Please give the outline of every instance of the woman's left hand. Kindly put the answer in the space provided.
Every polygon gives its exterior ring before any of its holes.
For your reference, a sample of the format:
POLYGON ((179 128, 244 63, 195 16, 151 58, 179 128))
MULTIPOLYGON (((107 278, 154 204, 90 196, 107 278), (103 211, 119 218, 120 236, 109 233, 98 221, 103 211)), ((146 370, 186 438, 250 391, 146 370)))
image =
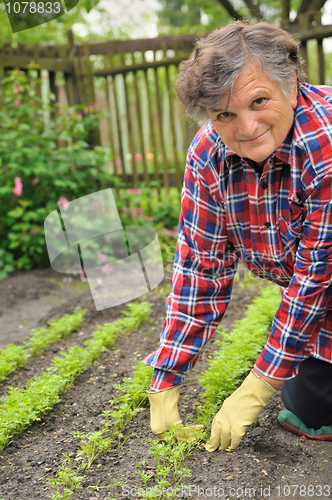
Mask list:
POLYGON ((232 395, 225 400, 221 408, 213 420, 210 440, 206 443, 206 450, 210 452, 217 450, 234 450, 239 446, 241 439, 249 425, 253 422, 272 396, 278 391, 262 379, 252 370, 242 384, 232 395))

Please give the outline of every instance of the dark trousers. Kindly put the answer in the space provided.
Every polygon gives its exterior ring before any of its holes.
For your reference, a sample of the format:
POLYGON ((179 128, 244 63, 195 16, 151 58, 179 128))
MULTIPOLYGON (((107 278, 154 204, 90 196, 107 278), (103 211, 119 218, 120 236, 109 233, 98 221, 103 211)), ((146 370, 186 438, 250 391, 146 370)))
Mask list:
POLYGON ((298 374, 292 379, 286 381, 282 388, 281 395, 284 407, 294 413, 308 428, 318 429, 323 426, 332 426, 332 364, 311 357, 300 363, 298 374))

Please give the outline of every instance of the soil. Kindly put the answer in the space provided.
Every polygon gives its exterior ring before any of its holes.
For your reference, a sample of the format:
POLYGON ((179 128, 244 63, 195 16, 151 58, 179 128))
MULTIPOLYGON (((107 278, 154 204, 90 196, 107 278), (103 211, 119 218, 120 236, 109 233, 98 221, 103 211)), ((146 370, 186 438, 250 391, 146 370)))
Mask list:
MULTIPOLYGON (((153 302, 153 312, 148 322, 128 336, 118 339, 113 349, 103 354, 98 362, 76 379, 73 385, 54 408, 38 422, 14 439, 0 454, 0 499, 34 500, 51 498, 52 487, 46 480, 54 478, 65 453, 74 458, 78 449, 78 440, 72 433, 78 431, 85 433, 98 430, 102 412, 110 408, 110 398, 118 392, 112 385, 131 375, 135 359, 141 359, 157 348, 165 311, 165 301, 170 283, 170 274, 166 273, 162 285, 139 299, 153 302)), ((287 499, 332 498, 332 442, 320 442, 304 439, 290 433, 277 423, 277 414, 283 406, 278 392, 269 402, 256 421, 250 426, 236 451, 207 453, 203 446, 186 459, 184 464, 193 474, 182 482, 190 487, 190 499, 214 498, 233 499, 287 499)), ((17 371, 0 386, 0 395, 7 394, 7 386, 23 387, 30 377, 38 375, 49 366, 51 359, 60 352, 75 344, 81 345, 91 334, 98 324, 115 320, 121 315, 124 305, 96 312, 90 289, 77 279, 64 282, 67 277, 48 269, 28 272, 19 272, 0 282, 0 340, 2 348, 9 342, 21 343, 35 326, 44 326, 48 320, 72 312, 77 305, 88 309, 86 319, 79 330, 46 351, 42 357, 32 359, 23 369, 17 371)), ((71 496, 72 500, 144 498, 139 490, 143 485, 135 472, 135 467, 147 454, 150 444, 148 440, 154 438, 149 427, 149 413, 147 409, 137 415, 125 432, 125 437, 134 433, 120 449, 116 448, 98 458, 84 474, 83 487, 71 496), (107 488, 115 479, 123 483, 127 487, 107 488), (96 485, 103 488, 96 491, 96 485)), ((216 349, 215 338, 207 345, 194 369, 190 371, 181 387, 180 412, 184 419, 190 414, 195 415, 194 407, 201 389, 197 376, 207 368, 209 356, 216 349)), ((226 330, 230 330, 235 320, 240 319, 245 313, 245 305, 250 303, 258 290, 254 287, 243 289, 235 283, 232 299, 222 322, 226 330)), ((152 462, 146 469, 152 474, 147 486, 152 487, 155 470, 152 462)), ((183 498, 182 492, 178 490, 176 498, 183 498)), ((159 497, 165 499, 169 493, 165 492, 159 497)))

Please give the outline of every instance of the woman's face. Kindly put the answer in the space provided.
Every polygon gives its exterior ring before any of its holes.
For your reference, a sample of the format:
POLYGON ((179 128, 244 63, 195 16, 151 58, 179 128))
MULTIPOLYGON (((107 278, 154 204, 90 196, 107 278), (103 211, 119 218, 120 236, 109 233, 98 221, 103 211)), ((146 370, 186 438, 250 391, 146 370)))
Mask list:
POLYGON ((294 71, 294 83, 290 98, 286 98, 279 84, 268 77, 257 63, 247 65, 236 80, 231 93, 224 96, 216 108, 208 109, 208 114, 221 138, 226 145, 238 155, 252 160, 260 167, 264 166, 265 161, 283 142, 293 123, 293 110, 297 103, 297 85, 294 71))

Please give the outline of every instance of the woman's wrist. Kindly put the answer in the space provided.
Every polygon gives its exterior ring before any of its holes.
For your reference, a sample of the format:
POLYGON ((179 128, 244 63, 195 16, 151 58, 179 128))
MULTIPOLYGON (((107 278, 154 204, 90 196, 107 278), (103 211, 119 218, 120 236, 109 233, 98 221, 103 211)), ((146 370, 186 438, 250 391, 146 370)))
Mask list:
POLYGON ((260 373, 253 368, 253 372, 261 379, 265 382, 272 387, 277 390, 281 388, 285 382, 284 380, 280 380, 265 376, 260 373))

